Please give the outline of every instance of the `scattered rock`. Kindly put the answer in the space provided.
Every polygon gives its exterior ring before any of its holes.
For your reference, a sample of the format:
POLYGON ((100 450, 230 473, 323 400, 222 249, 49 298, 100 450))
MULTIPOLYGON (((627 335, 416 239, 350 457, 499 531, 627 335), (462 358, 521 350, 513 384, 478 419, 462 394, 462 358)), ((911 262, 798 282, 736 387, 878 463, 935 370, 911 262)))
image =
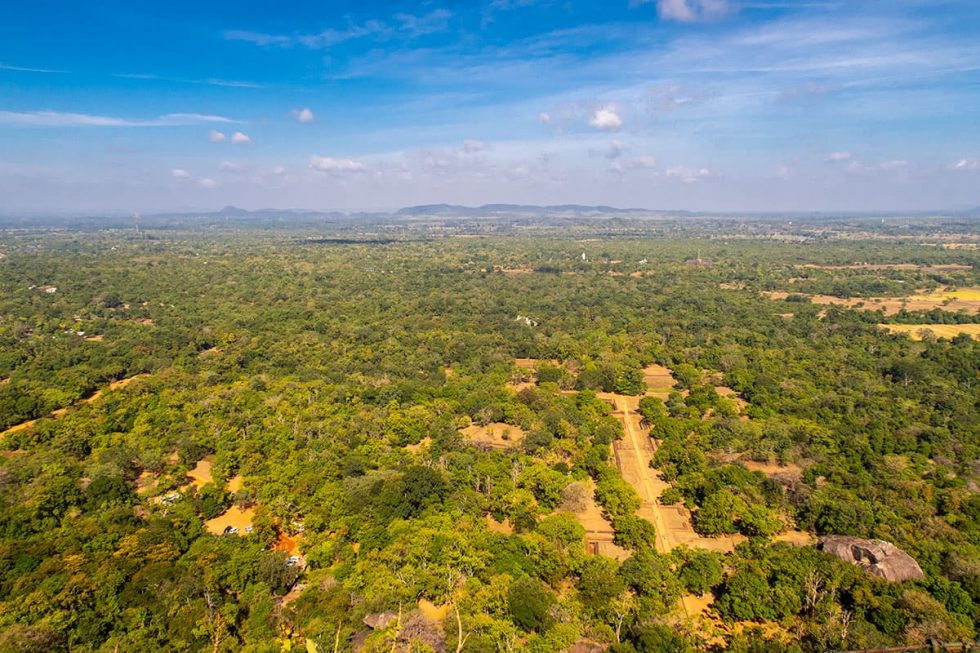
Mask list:
POLYGON ((892 582, 909 580, 921 579, 925 576, 918 564, 910 555, 888 542, 876 539, 870 540, 847 536, 826 536, 820 538, 817 548, 836 556, 842 560, 859 566, 871 573, 892 582))
POLYGON ((381 612, 383 613, 368 614, 363 619, 364 624, 374 630, 384 629, 398 618, 398 614, 394 612, 381 612))

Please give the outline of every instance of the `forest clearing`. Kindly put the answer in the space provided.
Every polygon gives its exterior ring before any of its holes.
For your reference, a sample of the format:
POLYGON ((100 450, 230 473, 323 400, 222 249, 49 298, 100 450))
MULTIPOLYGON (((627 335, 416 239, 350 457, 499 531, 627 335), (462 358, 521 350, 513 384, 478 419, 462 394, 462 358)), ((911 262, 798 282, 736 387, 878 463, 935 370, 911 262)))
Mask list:
POLYGON ((980 338, 980 324, 878 324, 879 327, 889 332, 906 335, 914 340, 921 340, 925 337, 931 337, 943 339, 952 339, 963 332, 975 339, 980 338))
POLYGON ((461 430, 462 435, 469 441, 495 449, 505 450, 519 446, 525 434, 521 428, 507 423, 498 422, 484 425, 472 424, 461 430))
POLYGON ((925 311, 937 309, 954 312, 965 311, 970 314, 980 314, 980 288, 965 288, 956 290, 945 290, 932 293, 889 298, 875 297, 862 298, 858 297, 842 298, 831 295, 815 294, 810 295, 783 291, 763 291, 764 295, 775 300, 783 300, 795 296, 807 297, 813 304, 843 306, 871 311, 882 310, 885 315, 894 315, 903 310, 910 311, 925 311))
POLYGON ((246 536, 250 530, 255 516, 255 512, 254 508, 241 508, 237 506, 233 506, 220 515, 206 522, 205 526, 208 532, 213 535, 222 535, 230 532, 241 537, 246 536))
MULTIPOLYGON (((110 382, 105 388, 97 390, 92 394, 80 400, 72 406, 56 409, 50 412, 49 418, 57 418, 65 414, 73 408, 98 401, 104 392, 122 389, 139 379, 148 376, 145 374, 139 374, 125 378, 110 382)), ((7 435, 27 429, 35 425, 41 417, 22 422, 8 428, 0 433, 0 441, 7 435)))

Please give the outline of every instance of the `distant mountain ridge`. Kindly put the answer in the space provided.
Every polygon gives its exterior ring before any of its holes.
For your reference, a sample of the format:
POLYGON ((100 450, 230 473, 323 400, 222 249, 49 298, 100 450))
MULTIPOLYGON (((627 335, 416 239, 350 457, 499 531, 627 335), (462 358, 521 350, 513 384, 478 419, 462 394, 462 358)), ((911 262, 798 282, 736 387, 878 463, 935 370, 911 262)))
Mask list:
POLYGON ((599 214, 604 215, 627 214, 641 214, 660 213, 660 211, 637 208, 619 208, 603 205, 579 205, 575 204, 555 205, 532 205, 497 203, 473 207, 449 204, 434 204, 405 207, 396 211, 394 215, 407 216, 470 216, 479 217, 521 213, 576 215, 599 214))

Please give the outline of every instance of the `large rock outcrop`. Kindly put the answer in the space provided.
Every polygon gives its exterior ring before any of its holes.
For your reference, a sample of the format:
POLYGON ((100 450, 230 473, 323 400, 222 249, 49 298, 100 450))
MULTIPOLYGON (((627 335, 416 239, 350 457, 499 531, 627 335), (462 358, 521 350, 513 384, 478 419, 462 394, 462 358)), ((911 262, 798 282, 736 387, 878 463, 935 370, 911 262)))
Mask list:
POLYGON ((845 561, 859 566, 871 573, 892 582, 921 579, 925 575, 916 561, 910 555, 888 542, 876 539, 872 540, 846 536, 824 536, 819 539, 818 548, 845 561))

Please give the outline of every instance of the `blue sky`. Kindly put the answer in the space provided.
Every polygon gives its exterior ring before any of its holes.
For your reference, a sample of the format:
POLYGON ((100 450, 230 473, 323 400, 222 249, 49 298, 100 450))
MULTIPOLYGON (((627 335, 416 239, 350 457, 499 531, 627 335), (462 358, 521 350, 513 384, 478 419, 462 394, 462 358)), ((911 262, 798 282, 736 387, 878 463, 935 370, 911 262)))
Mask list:
POLYGON ((121 212, 223 207, 384 208, 431 202, 587 203, 701 210, 800 210, 947 209, 980 205, 980 5, 974 0, 486 0, 479 2, 195 2, 138 3, 110 0, 94 3, 8 0, 0 5, 0 211, 121 212))

